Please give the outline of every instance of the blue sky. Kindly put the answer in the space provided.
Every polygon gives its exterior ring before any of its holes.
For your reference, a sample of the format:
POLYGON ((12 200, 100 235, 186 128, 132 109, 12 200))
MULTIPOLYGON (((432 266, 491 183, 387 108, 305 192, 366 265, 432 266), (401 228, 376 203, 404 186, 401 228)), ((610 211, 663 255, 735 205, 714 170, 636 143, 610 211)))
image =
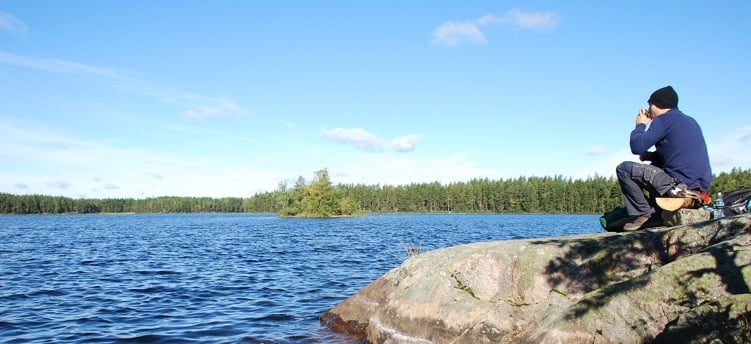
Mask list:
POLYGON ((657 2, 553 1, 108 1, 42 1, 6 0, 0 3, 0 192, 96 198, 174 196, 244 197, 276 189, 280 182, 294 183, 299 175, 310 181, 316 171, 327 167, 334 183, 405 184, 416 182, 462 182, 477 178, 503 179, 524 176, 611 176, 618 162, 635 159, 627 147, 636 114, 653 90, 670 84, 679 92, 681 110, 697 119, 705 132, 714 173, 751 167, 751 25, 745 17, 751 12, 750 1, 661 1, 657 2))

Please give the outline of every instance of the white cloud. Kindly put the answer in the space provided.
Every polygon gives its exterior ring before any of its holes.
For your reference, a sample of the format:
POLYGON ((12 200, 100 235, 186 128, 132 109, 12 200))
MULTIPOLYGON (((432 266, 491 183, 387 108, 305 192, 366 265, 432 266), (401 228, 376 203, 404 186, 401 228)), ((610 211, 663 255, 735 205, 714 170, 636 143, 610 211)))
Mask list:
POLYGON ((559 16, 554 12, 529 12, 517 9, 512 9, 500 15, 488 14, 481 17, 475 20, 461 22, 453 21, 449 21, 441 25, 434 30, 432 35, 434 44, 442 45, 453 46, 463 43, 474 44, 486 44, 486 36, 482 29, 485 27, 497 25, 508 25, 520 30, 547 30, 555 28, 559 22, 559 16))
POLYGON ((71 187, 72 184, 70 182, 66 181, 59 180, 55 180, 55 181, 48 182, 47 185, 53 188, 65 190, 71 187))
POLYGON ((414 134, 410 134, 405 136, 394 139, 390 142, 390 147, 394 150, 398 152, 410 152, 414 151, 416 147, 416 143, 419 141, 420 137, 414 134))
POLYGON ((558 15, 554 12, 528 12, 517 9, 512 9, 499 16, 491 15, 484 16, 477 21, 482 25, 498 24, 503 25, 510 25, 518 29, 539 30, 545 30, 554 28, 558 25, 559 19, 558 15))
POLYGON ((119 190, 120 188, 119 186, 109 183, 111 184, 106 184, 102 187, 107 190, 119 190))
POLYGON ((228 159, 219 156, 195 154, 180 154, 139 147, 116 147, 105 141, 88 141, 60 134, 42 127, 22 127, 0 118, 0 166, 8 167, 0 170, 0 192, 28 194, 60 195, 70 197, 99 198, 137 198, 165 196, 249 197, 256 193, 275 189, 279 181, 290 175, 295 176, 309 168, 293 165, 294 172, 258 165, 251 161, 228 159))
POLYGON ((339 165, 332 166, 329 170, 337 176, 333 183, 376 185, 407 185, 413 183, 422 183, 439 182, 443 184, 468 181, 475 178, 495 175, 497 171, 481 167, 473 161, 468 160, 462 155, 454 155, 446 157, 428 158, 411 157, 402 156, 377 155, 373 156, 363 156, 356 159, 349 160, 339 165))
POLYGON ((214 100, 210 105, 203 105, 195 109, 191 109, 184 112, 184 116, 190 119, 199 120, 218 118, 232 118, 241 117, 245 112, 242 108, 233 102, 226 100, 214 100))
POLYGON ((0 28, 6 31, 13 33, 20 33, 28 31, 28 26, 22 21, 7 13, 0 11, 0 28))
POLYGON ((0 63, 19 66, 52 73, 63 74, 78 74, 95 76, 113 78, 121 78, 123 71, 112 69, 90 66, 65 60, 57 59, 44 59, 27 57, 0 51, 0 63))
POLYGON ((594 146, 586 149, 584 153, 587 155, 599 155, 604 153, 605 151, 605 147, 603 146, 594 146))
POLYGON ((446 22, 434 30, 433 35, 433 42, 440 45, 444 45, 453 46, 461 43, 480 44, 484 44, 486 41, 485 34, 480 29, 476 23, 472 22, 446 22))
POLYGON ((717 174, 721 172, 728 172, 735 167, 746 169, 751 168, 751 155, 747 153, 751 151, 751 126, 743 126, 737 127, 726 133, 723 141, 714 141, 708 142, 708 146, 711 162, 713 169, 713 173, 717 174))
POLYGON ((163 102, 174 104, 188 109, 182 113, 184 117, 195 120, 201 120, 223 118, 238 118, 246 114, 245 110, 235 102, 222 98, 203 95, 180 90, 133 77, 134 73, 119 69, 96 67, 60 59, 52 59, 34 58, 12 54, 0 51, 0 64, 13 65, 56 74, 71 74, 92 77, 99 82, 107 83, 110 87, 138 95, 157 99, 163 102))
MULTIPOLYGON (((722 172, 729 172, 732 168, 751 169, 751 155, 747 153, 751 150, 751 126, 741 126, 727 133, 722 141, 708 139, 707 142, 712 170, 713 174, 717 175, 722 172)), ((584 178, 597 174, 601 176, 614 176, 616 166, 624 161, 639 161, 638 156, 632 154, 627 146, 620 150, 609 154, 593 154, 590 161, 584 161, 578 164, 572 165, 575 167, 570 171, 560 171, 565 175, 569 175, 575 178, 584 178)), ((588 150, 596 151, 598 147, 593 147, 588 150)))
MULTIPOLYGON (((525 170, 523 166, 507 163, 508 171, 498 170, 505 167, 488 167, 459 154, 429 157, 418 154, 353 154, 341 159, 337 157, 320 157, 326 152, 314 152, 311 159, 290 164, 260 164, 256 161, 226 159, 221 157, 196 154, 178 154, 131 147, 115 147, 106 142, 93 142, 60 135, 42 128, 30 130, 7 125, 0 119, 0 166, 14 166, 0 172, 0 191, 15 193, 31 193, 91 198, 136 198, 168 196, 249 197, 258 192, 273 191, 283 179, 293 182, 301 174, 307 179, 312 172, 326 166, 335 177, 334 183, 407 185, 411 183, 438 182, 445 184, 486 177, 494 179, 524 175, 539 175, 539 172, 525 170)), ((378 144, 383 149, 400 149, 406 151, 412 149, 419 138, 415 135, 406 135, 388 142, 362 129, 338 129, 321 131, 331 139, 349 145, 358 144, 365 147, 378 144)), ((595 173, 611 175, 616 165, 625 159, 613 157, 605 159, 598 158, 597 167, 585 162, 575 165, 587 172, 582 177, 595 173)), ((555 173, 569 176, 571 171, 560 170, 555 173)), ((623 150, 626 158, 634 157, 623 150)))
POLYGON ((148 172, 150 173, 146 173, 145 176, 156 179, 160 180, 164 179, 164 176, 162 174, 153 172, 148 172))
POLYGON ((751 130, 748 129, 750 128, 745 128, 747 132, 744 134, 742 133, 738 139, 738 142, 741 143, 745 143, 751 141, 751 130))
POLYGON ((382 149, 384 142, 384 140, 379 137, 368 132, 360 128, 349 129, 341 128, 330 129, 324 128, 321 131, 321 136, 331 141, 353 146, 361 150, 370 151, 382 149))
MULTIPOLYGON (((595 175, 607 177, 615 177, 615 169, 623 161, 638 161, 638 156, 633 155, 628 147, 625 147, 607 154, 604 152, 596 154, 592 154, 576 163, 561 167, 556 173, 567 177, 571 177, 575 179, 585 179, 595 175)), ((592 149, 597 149, 593 147, 592 149)))
POLYGON ((272 189, 279 178, 267 179, 260 178, 264 174, 246 166, 230 165, 210 157, 196 155, 182 156, 151 151, 137 151, 103 146, 93 150, 90 146, 77 146, 73 154, 77 156, 87 156, 87 161, 68 160, 65 155, 55 156, 53 152, 46 152, 46 156, 54 156, 52 160, 34 163, 20 162, 16 159, 0 156, 0 164, 5 165, 13 161, 19 164, 13 170, 0 172, 0 188, 3 192, 60 195, 71 197, 102 198, 136 198, 166 196, 248 197, 258 190, 272 189), (154 178, 143 171, 156 170, 163 178, 154 178))
POLYGON ((419 136, 412 134, 396 138, 387 143, 386 140, 363 129, 359 128, 354 128, 350 129, 340 128, 331 129, 323 128, 320 133, 322 137, 334 142, 352 146, 360 150, 369 152, 390 149, 399 152, 411 152, 415 150, 417 141, 419 141, 419 136))

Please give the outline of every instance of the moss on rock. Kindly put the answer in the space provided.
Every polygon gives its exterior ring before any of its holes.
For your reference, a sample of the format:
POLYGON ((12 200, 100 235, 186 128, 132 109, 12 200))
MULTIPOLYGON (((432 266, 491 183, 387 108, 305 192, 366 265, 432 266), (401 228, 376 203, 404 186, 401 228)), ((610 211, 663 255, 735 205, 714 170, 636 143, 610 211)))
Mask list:
POLYGON ((747 339, 741 333, 749 334, 749 284, 751 280, 751 232, 751 214, 688 226, 652 229, 629 233, 607 233, 553 238, 468 244, 423 253, 408 260, 321 316, 321 320, 335 330, 354 333, 371 342, 467 342, 478 343, 511 342, 547 343, 559 342, 642 343, 678 335, 691 340, 698 338, 723 338, 716 329, 727 328, 728 338, 747 339), (710 328, 689 332, 691 327, 703 319, 710 328))

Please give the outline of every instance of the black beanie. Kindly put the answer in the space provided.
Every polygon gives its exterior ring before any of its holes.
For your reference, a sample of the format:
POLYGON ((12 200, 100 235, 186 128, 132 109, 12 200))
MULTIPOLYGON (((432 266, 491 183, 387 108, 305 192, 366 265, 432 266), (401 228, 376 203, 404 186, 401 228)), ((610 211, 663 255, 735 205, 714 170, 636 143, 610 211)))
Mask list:
POLYGON ((678 104, 678 96, 674 89, 670 86, 667 86, 654 91, 651 95, 648 101, 648 103, 656 106, 663 109, 669 109, 676 108, 678 104))

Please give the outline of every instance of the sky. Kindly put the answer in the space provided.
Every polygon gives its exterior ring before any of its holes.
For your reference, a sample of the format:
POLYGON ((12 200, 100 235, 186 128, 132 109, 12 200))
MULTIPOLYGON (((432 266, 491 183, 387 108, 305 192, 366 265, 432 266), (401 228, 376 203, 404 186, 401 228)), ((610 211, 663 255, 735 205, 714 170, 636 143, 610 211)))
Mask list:
POLYGON ((437 182, 447 184, 481 178, 495 180, 523 177, 561 176, 576 179, 612 175, 619 162, 639 159, 629 151, 628 141, 637 113, 654 90, 671 84, 679 94, 679 109, 698 120, 707 143, 714 174, 751 166, 751 25, 746 18, 751 9, 749 1, 387 1, 78 0, 56 1, 3 0, 0 4, 0 192, 88 198, 142 198, 164 196, 219 197, 248 197, 293 183, 301 176, 311 182, 317 170, 327 169, 333 184, 397 185, 437 182))

